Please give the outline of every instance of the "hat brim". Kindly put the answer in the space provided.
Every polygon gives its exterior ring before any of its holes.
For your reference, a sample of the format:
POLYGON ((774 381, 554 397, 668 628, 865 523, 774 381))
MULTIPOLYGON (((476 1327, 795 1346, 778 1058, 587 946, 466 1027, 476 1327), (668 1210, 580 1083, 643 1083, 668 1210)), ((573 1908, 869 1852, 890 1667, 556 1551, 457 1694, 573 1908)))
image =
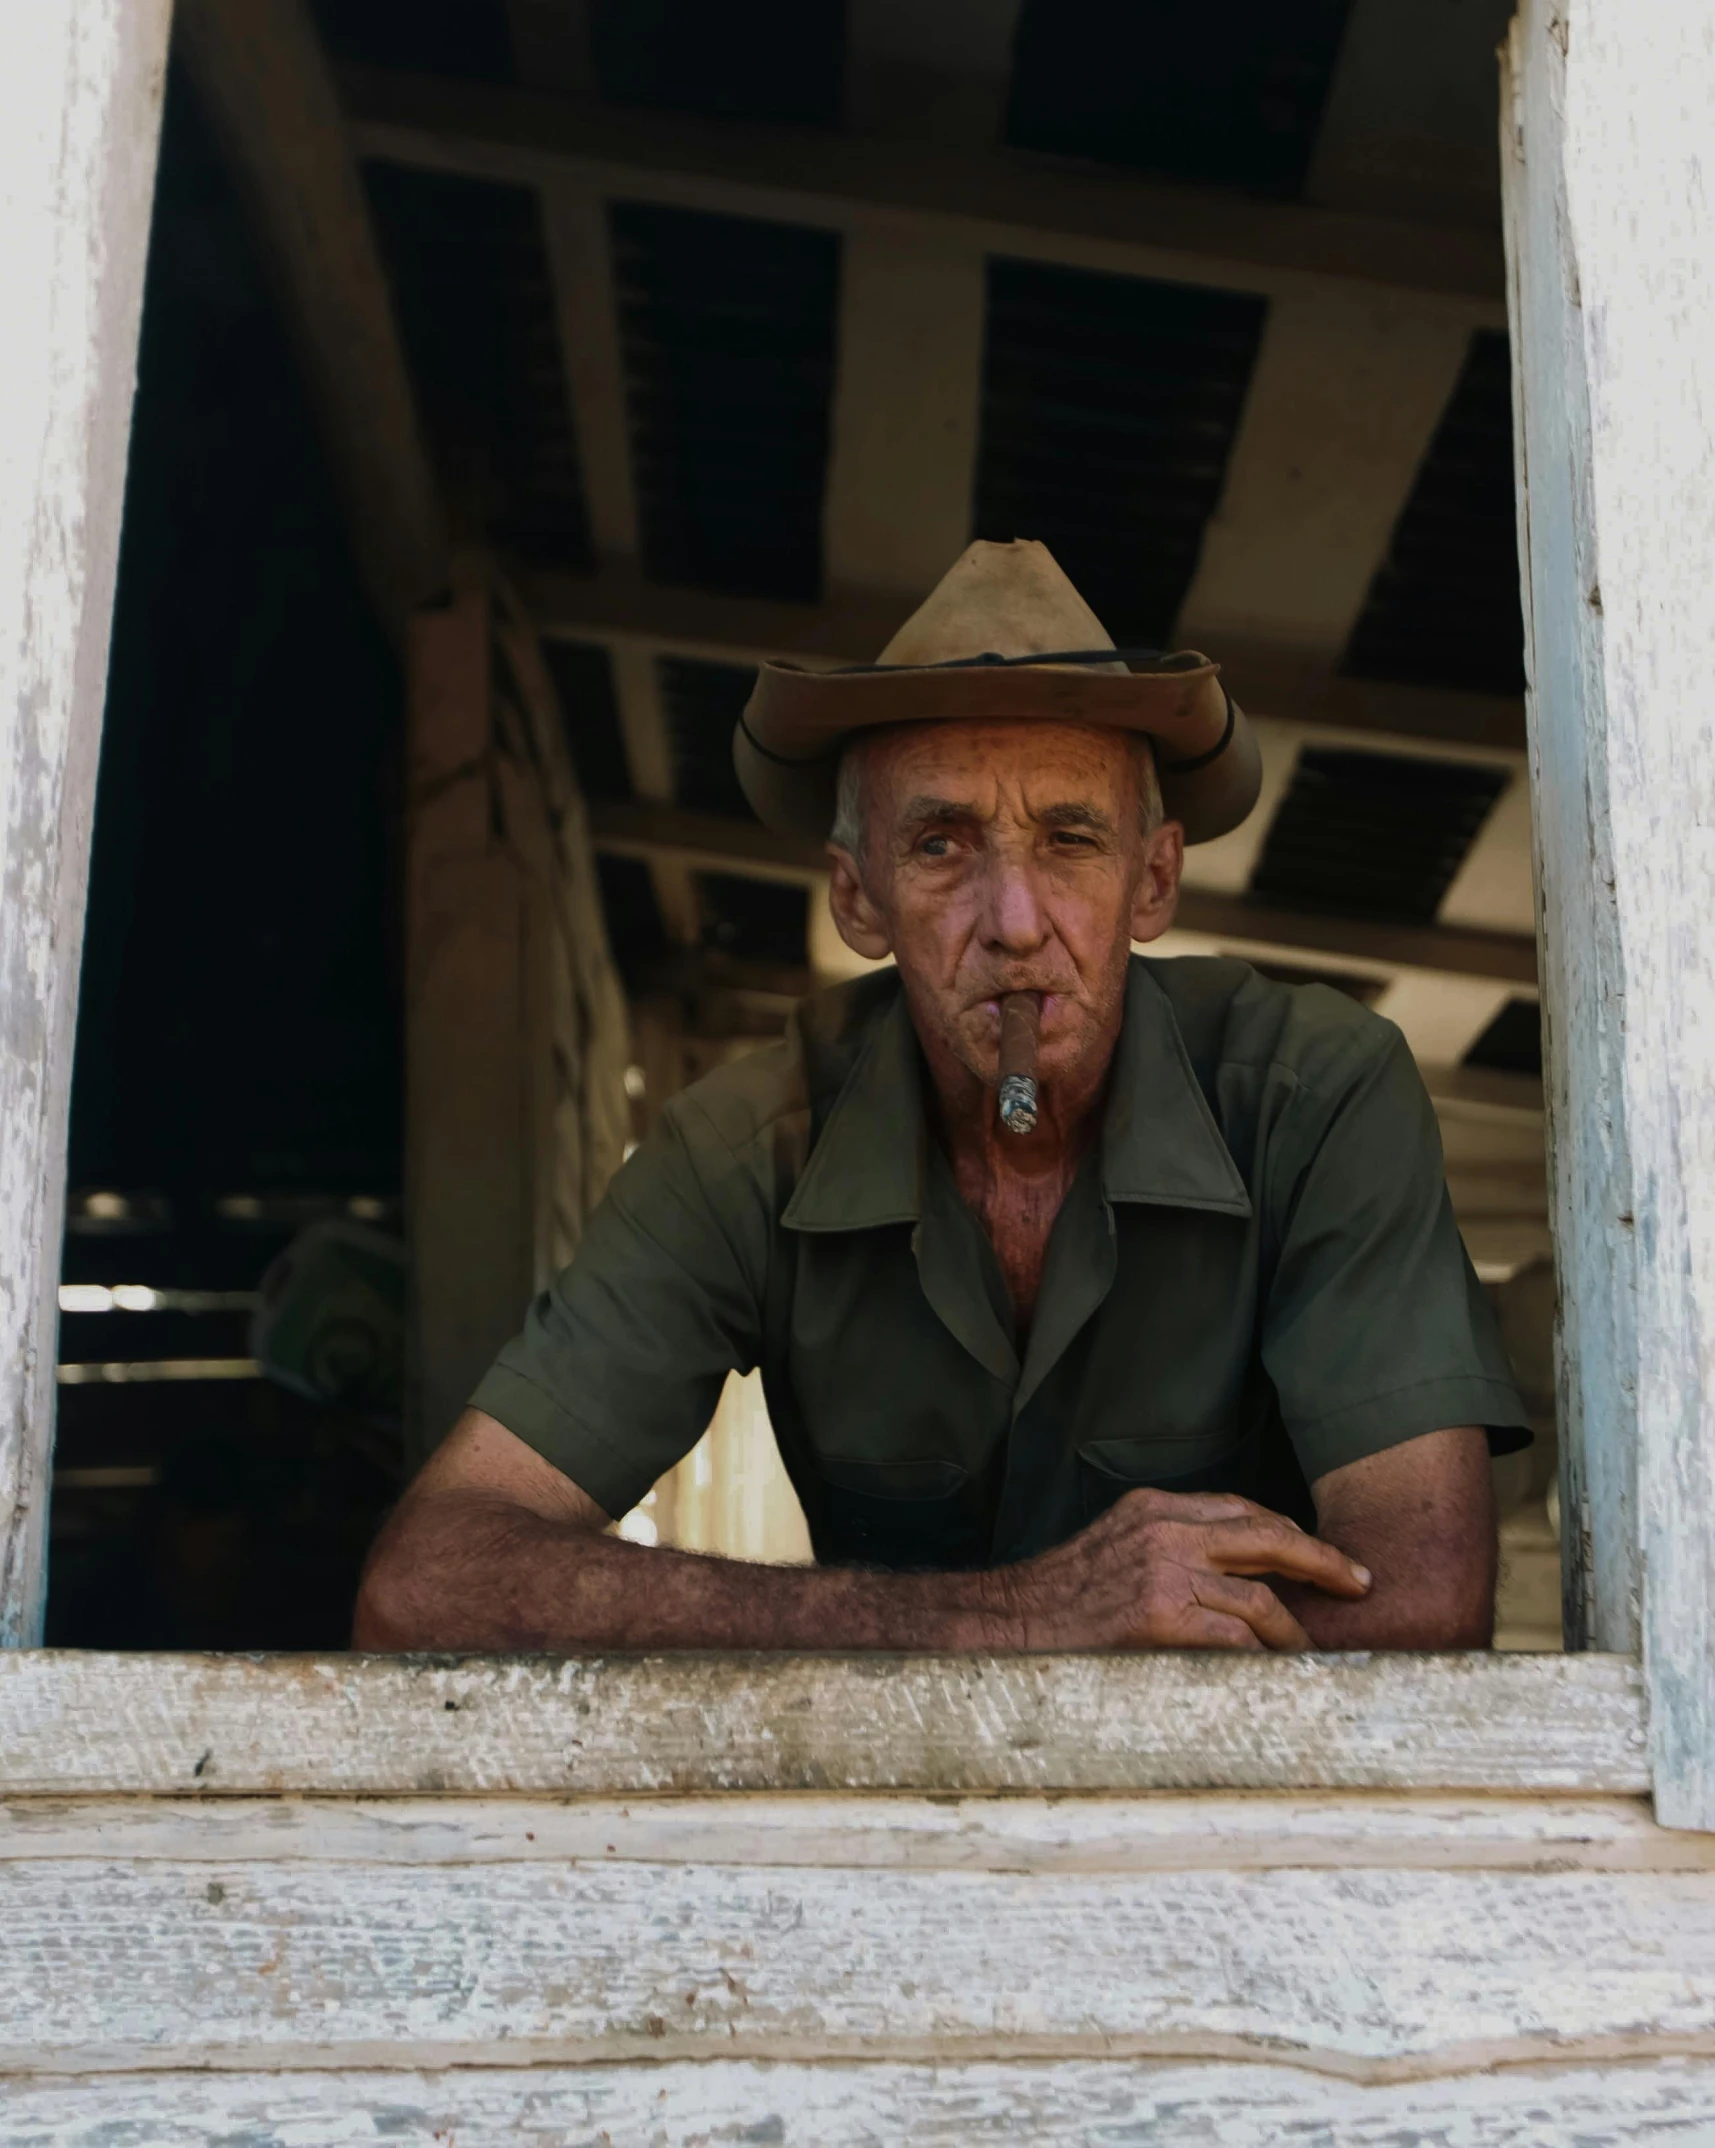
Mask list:
POLYGON ((1219 682, 1218 667, 1196 652, 1182 652, 1150 668, 1114 669, 1044 664, 902 666, 817 674, 787 664, 765 663, 734 736, 734 762, 744 793, 764 824, 779 833, 825 841, 834 821, 840 751, 857 732, 908 723, 1038 721, 1081 723, 1145 734, 1153 740, 1166 816, 1183 824, 1187 843, 1208 842, 1241 824, 1260 793, 1261 762, 1253 730, 1219 682))

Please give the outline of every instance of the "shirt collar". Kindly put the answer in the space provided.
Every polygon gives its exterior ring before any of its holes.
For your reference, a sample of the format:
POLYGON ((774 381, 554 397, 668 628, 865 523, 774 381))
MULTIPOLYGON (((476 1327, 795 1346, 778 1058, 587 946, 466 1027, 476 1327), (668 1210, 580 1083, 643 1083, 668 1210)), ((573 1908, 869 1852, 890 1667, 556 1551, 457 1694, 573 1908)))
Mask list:
POLYGON ((874 1024, 819 1136, 781 1219, 786 1228, 815 1232, 858 1230, 920 1219, 926 1125, 922 1097, 919 1047, 903 990, 896 988, 874 1024))
POLYGON ((1125 1010, 1105 1115, 1102 1142, 1102 1185, 1107 1200, 1182 1207, 1248 1217, 1252 1206, 1241 1175, 1223 1139, 1194 1070, 1170 1002, 1147 961, 1134 957, 1129 966, 1125 1010))
MULTIPOLYGON (((1145 962, 1133 958, 1129 968, 1125 1007, 1102 1134, 1101 1182, 1106 1200, 1181 1207, 1247 1217, 1252 1209, 1244 1184, 1196 1079, 1169 1001, 1145 962)), ((920 1051, 904 993, 897 989, 874 1027, 842 1089, 782 1216, 785 1227, 814 1233, 857 1230, 921 1219, 926 1130, 920 1051)))

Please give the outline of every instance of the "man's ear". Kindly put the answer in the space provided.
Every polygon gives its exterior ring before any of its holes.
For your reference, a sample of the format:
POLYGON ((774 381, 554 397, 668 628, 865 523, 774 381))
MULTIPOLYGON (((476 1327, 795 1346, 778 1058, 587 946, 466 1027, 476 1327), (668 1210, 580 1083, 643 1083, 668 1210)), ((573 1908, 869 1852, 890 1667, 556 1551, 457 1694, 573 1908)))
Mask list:
POLYGON ((854 858, 844 848, 830 843, 828 847, 831 864, 829 909, 841 938, 854 952, 870 960, 881 961, 894 951, 882 914, 866 892, 854 858))
POLYGON ((1184 853, 1184 826, 1176 821, 1163 821, 1145 839, 1143 868, 1135 890, 1130 922, 1130 936, 1133 942, 1147 943, 1160 937, 1172 924, 1176 913, 1184 853))

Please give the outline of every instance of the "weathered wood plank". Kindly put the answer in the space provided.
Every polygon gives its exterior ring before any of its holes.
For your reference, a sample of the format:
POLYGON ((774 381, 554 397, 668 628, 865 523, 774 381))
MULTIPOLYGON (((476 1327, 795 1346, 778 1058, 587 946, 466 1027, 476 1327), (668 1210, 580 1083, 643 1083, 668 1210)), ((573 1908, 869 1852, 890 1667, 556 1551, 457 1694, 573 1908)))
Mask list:
POLYGON ((40 2079, 0 2083, 0 2137, 21 2148, 109 2148, 146 2140, 152 2148, 347 2148, 384 2140, 398 2148, 600 2147, 647 2140, 652 2148, 710 2148, 717 2143, 761 2142, 784 2148, 862 2148, 908 2140, 928 2148, 979 2148, 986 2143, 1125 2143, 1127 2148, 1354 2148, 1606 2148, 1703 2142, 1715 2131, 1715 2065, 1668 2058, 1647 2066, 1576 2066, 1377 2087, 1325 2079, 1270 2064, 1027 2063, 806 2065, 734 2062, 565 2068, 297 2074, 135 2074, 69 2083, 40 2079))
POLYGON ((229 1657, 36 1652, 0 1660, 0 1794, 248 1792, 393 1793, 877 1789, 973 1791, 1343 1788, 1476 1789, 1634 1794, 1647 1788, 1640 1673, 1626 1659, 1513 1655, 1245 1658, 1185 1655, 1014 1657, 705 1656, 578 1658, 229 1657))
POLYGON ((830 587, 899 590, 913 599, 935 585, 968 543, 972 532, 986 296, 984 257, 978 248, 892 227, 884 233, 853 231, 844 240, 828 478, 823 515, 824 575, 830 587))
POLYGON ((1375 1793, 1146 1795, 1141 1797, 918 1798, 882 1792, 838 1797, 750 1793, 739 1796, 566 1799, 29 1798, 0 1805, 0 1863, 30 1860, 298 1862, 392 1865, 551 1862, 1028 1872, 1246 1871, 1290 1866, 1303 1869, 1667 1871, 1715 1869, 1715 1841, 1656 1825, 1645 1799, 1389 1796, 1375 1793))
POLYGON ((1617 913, 1602 708, 1603 609, 1588 600, 1599 585, 1590 486, 1590 416, 1573 267, 1564 232, 1564 53, 1542 9, 1526 8, 1515 19, 1503 57, 1501 144, 1513 329, 1515 452, 1528 681, 1527 714, 1537 880, 1548 1149, 1559 1286, 1557 1361, 1567 1646, 1640 1650, 1636 1494, 1636 1237, 1623 1062, 1624 971, 1617 913))
POLYGON ((988 2143, 1124 2141, 1128 2148, 1274 2148, 1287 2138, 1308 2148, 1628 2148, 1627 2144, 1702 2141, 1715 2121, 1715 2067, 1668 2059, 1647 2068, 1589 2067, 1377 2088, 1320 2080, 1268 2065, 1031 2064, 810 2066, 733 2063, 453 2073, 407 2072, 301 2075, 133 2075, 96 2082, 0 2084, 0 2118, 9 2140, 35 2148, 103 2148, 144 2138, 155 2148, 337 2148, 384 2139, 403 2148, 514 2148, 519 2142, 585 2148, 647 2139, 652 2148, 707 2148, 713 2143, 753 2141, 793 2148, 863 2148, 904 2139, 936 2148, 988 2143))
POLYGON ((1347 285, 1363 291, 1411 290, 1471 326, 1503 323, 1503 266, 1491 232, 1244 197, 1227 189, 1165 184, 1040 157, 978 152, 944 136, 921 142, 591 103, 494 85, 347 67, 338 76, 357 142, 366 156, 516 183, 545 185, 569 176, 611 199, 643 200, 842 230, 897 230, 946 236, 981 252, 1276 295, 1347 285))
POLYGON ((1715 1872, 1311 1869, 1034 1872, 548 1861, 440 1865, 77 1859, 0 1862, 0 2071, 96 2072, 150 2066, 517 2065, 698 2057, 998 2059, 1253 2057, 1362 2080, 1421 2078, 1500 2065, 1715 2053, 1715 1872))
POLYGON ((1689 685, 1715 668, 1715 194, 1708 163, 1708 113, 1715 96, 1715 7, 1529 0, 1511 31, 1505 139, 1521 412, 1520 496, 1530 615, 1532 757, 1539 812, 1551 1136, 1562 1281, 1568 1470, 1562 1497, 1576 1553, 1569 1630, 1607 1646, 1635 1646, 1641 1618, 1659 1813, 1676 1824, 1715 1828, 1715 1122, 1715 936, 1715 715, 1689 685))
POLYGON ((1585 594, 1602 611, 1616 893, 1625 959, 1626 1100, 1638 1246, 1638 1510, 1644 1653, 1658 1816, 1669 1825, 1715 1829, 1715 933, 1715 711, 1684 687, 1715 669, 1715 184, 1709 161, 1709 113, 1715 105, 1715 6, 1627 8, 1609 0, 1581 11, 1578 44, 1567 56, 1567 208, 1580 286, 1592 424, 1592 468, 1600 590, 1585 594))
POLYGON ((0 76, 0 228, 4 228, 6 391, 0 399, 0 1647, 37 1640, 42 1616, 68 1101, 91 823, 169 14, 168 0, 63 0, 10 13, 0 76))
POLYGON ((407 631, 406 1188, 411 1247, 411 1309, 405 1453, 415 1467, 447 1433, 500 1346, 514 1333, 534 1284, 534 1207, 539 1161, 533 1085, 546 1054, 531 1020, 544 996, 528 960, 529 877, 518 846, 497 843, 492 611, 481 563, 460 562, 462 587, 453 603, 413 614, 407 631))

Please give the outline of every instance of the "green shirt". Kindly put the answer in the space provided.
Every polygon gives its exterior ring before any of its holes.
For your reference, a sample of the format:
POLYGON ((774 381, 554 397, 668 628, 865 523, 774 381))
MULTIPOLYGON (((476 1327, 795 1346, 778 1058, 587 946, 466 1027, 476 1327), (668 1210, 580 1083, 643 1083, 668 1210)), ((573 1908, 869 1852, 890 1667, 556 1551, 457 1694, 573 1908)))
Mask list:
POLYGON ((698 1440, 729 1372, 760 1366, 773 1427, 821 1560, 945 1568, 1000 1564, 1063 1541, 1129 1488, 1231 1489, 1313 1522, 1307 1486, 1325 1472, 1445 1425, 1486 1424, 1497 1452, 1528 1443, 1527 1421, 1451 1212, 1433 1109, 1398 1030, 1327 987, 1284 987, 1234 959, 1133 960, 1102 1130, 1057 1217, 1023 1357, 997 1260, 925 1121, 923 1060, 896 973, 881 973, 806 1001, 785 1038, 681 1093, 611 1187, 574 1262, 539 1300, 472 1399, 618 1516, 698 1440))

